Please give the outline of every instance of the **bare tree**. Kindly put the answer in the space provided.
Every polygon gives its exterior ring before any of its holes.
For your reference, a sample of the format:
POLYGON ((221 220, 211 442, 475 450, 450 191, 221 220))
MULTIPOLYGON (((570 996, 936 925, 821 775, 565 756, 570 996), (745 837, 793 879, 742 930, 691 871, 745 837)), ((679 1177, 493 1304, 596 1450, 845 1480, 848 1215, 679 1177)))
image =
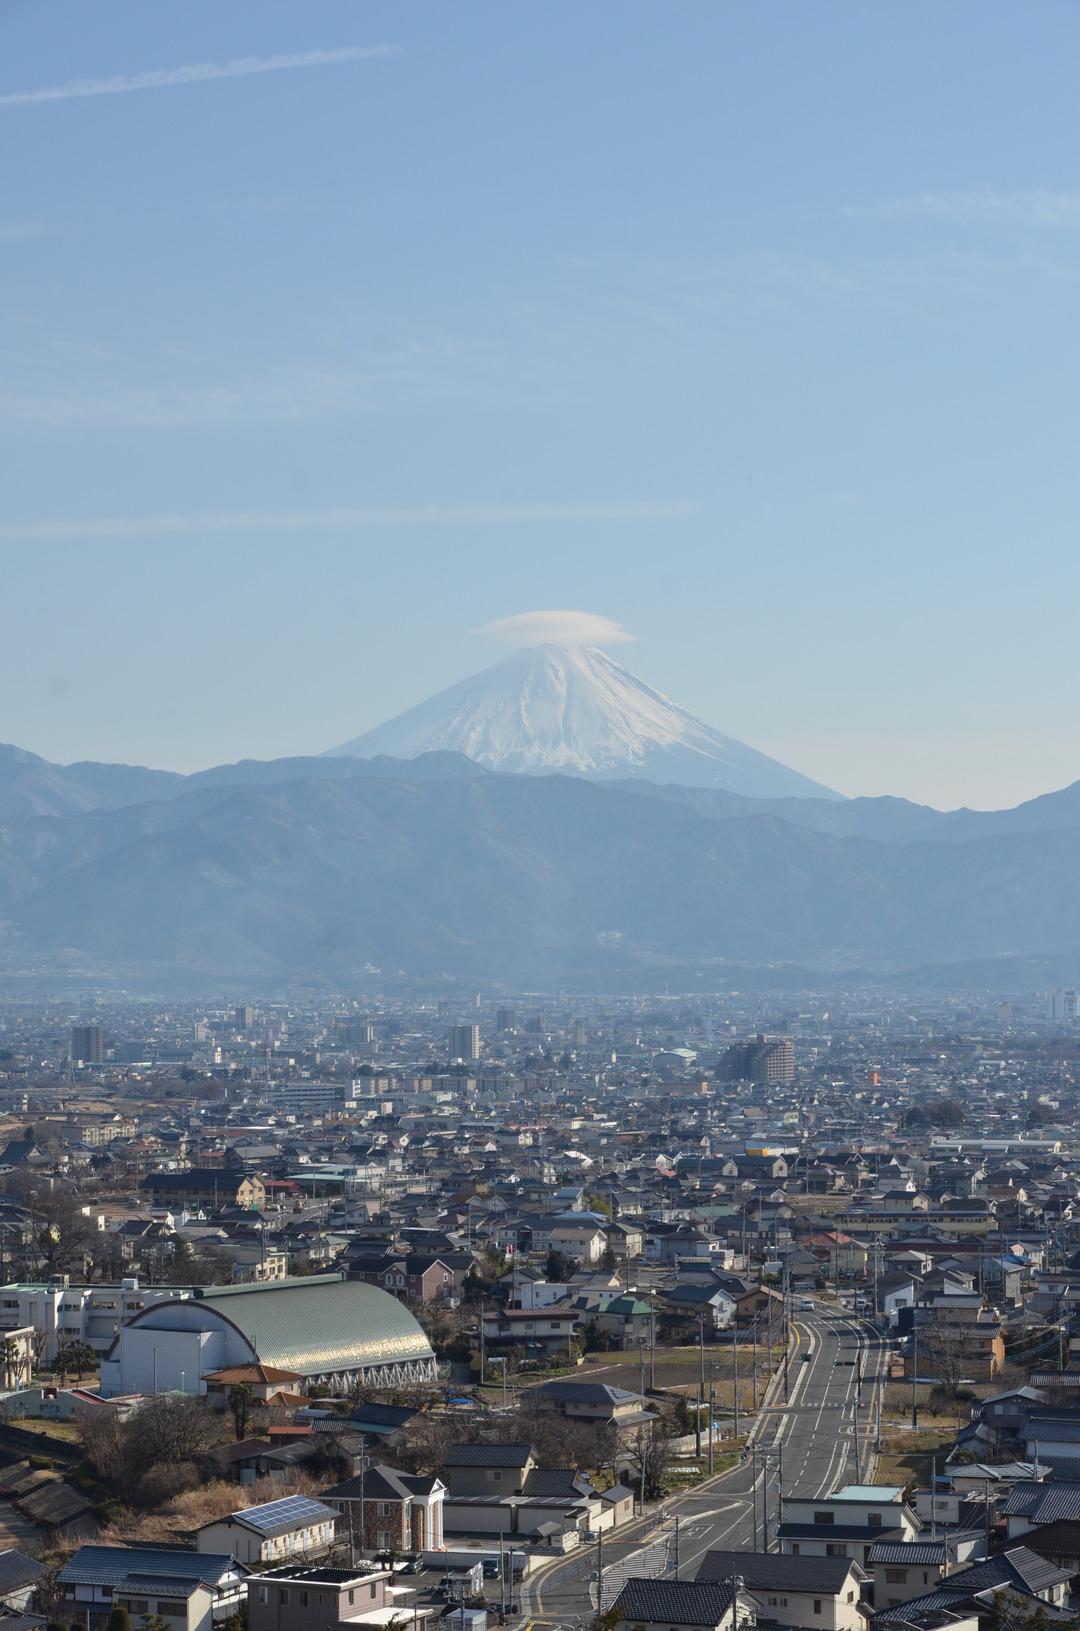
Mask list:
POLYGON ((625 1465, 635 1487, 643 1483, 645 1500, 655 1500, 664 1494, 664 1477, 670 1466, 672 1455, 670 1441, 641 1429, 625 1455, 625 1465))

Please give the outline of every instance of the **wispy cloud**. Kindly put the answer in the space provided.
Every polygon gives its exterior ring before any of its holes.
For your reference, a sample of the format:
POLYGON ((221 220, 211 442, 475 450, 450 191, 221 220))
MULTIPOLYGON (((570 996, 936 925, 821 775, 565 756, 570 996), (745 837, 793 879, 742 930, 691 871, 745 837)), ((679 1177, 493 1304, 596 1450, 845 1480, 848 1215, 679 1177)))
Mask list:
POLYGON ((1026 226, 1080 226, 1080 193, 1044 189, 1002 190, 982 186, 952 191, 933 191, 885 200, 871 204, 847 206, 843 213, 854 216, 877 216, 920 217, 1026 226))
POLYGON ((59 376, 51 356, 25 355, 22 376, 10 368, 0 389, 0 423, 25 429, 156 432, 214 428, 248 430, 265 424, 293 424, 347 414, 381 414, 393 408, 446 404, 483 404, 501 397, 508 388, 539 400, 545 395, 541 383, 507 379, 505 367, 482 347, 469 350, 452 340, 436 338, 429 340, 409 340, 368 348, 341 348, 332 359, 323 346, 315 360, 282 361, 248 374, 216 378, 209 364, 197 355, 160 359, 160 376, 152 381, 120 377, 131 365, 120 358, 111 370, 95 365, 92 351, 83 353, 86 366, 59 376))
POLYGON ((573 645, 579 644, 608 645, 633 641, 636 637, 618 622, 604 615, 574 610, 549 610, 515 614, 489 623, 469 631, 474 634, 512 643, 517 647, 546 644, 573 645))
POLYGON ((71 80, 59 85, 0 94, 0 109, 100 96, 114 95, 157 88, 207 82, 267 73, 382 58, 399 54, 399 48, 388 43, 372 46, 352 46, 262 57, 243 57, 220 63, 202 63, 107 77, 71 80))
MULTIPOLYGON (((294 511, 215 511, 161 514, 145 517, 112 517, 5 522, 0 525, 0 541, 47 542, 102 538, 149 538, 196 534, 233 534, 279 532, 343 532, 395 528, 580 524, 594 522, 634 523, 678 519, 693 514, 696 506, 684 501, 631 501, 627 502, 383 506, 294 511)), ((588 613, 521 614, 526 617, 588 617, 588 613)))

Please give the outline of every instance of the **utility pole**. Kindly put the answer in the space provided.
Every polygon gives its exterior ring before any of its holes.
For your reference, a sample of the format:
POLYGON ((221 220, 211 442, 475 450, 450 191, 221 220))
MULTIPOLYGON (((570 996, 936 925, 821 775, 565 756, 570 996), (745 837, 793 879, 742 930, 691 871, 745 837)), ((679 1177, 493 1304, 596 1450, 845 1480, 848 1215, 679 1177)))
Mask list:
POLYGON ((755 1313, 752 1329, 752 1408, 756 1412, 758 1405, 758 1312, 755 1313))
POLYGON ((765 1448, 763 1454, 764 1464, 762 1480, 762 1515, 763 1551, 767 1553, 769 1549, 769 1515, 768 1502, 769 1480, 769 1449, 765 1448))
POLYGON ((911 1421, 912 1429, 916 1429, 918 1424, 917 1378, 918 1370, 918 1333, 917 1308, 913 1313, 913 1326, 911 1421))
POLYGON ((484 1299, 481 1297, 479 1312, 480 1338, 479 1350, 480 1354, 480 1383, 482 1387, 485 1383, 486 1376, 485 1365, 485 1342, 484 1319, 484 1299))
POLYGON ((790 1264, 785 1261, 783 1276, 782 1288, 783 1294, 783 1320, 782 1324, 784 1400, 786 1404, 789 1400, 789 1349, 790 1327, 790 1264))
POLYGON ((639 1347, 639 1391, 643 1397, 645 1394, 645 1381, 646 1339, 641 1337, 639 1347))
POLYGON ((650 1389, 655 1391, 656 1381, 655 1365, 656 1361, 655 1344, 655 1310, 653 1307, 650 1311, 650 1389))
POLYGON ((757 1488, 757 1447, 755 1442, 751 1448, 752 1490, 752 1526, 753 1526, 751 1551, 756 1553, 758 1541, 758 1511, 757 1488))
POLYGON ((677 1512, 675 1516, 674 1549, 674 1577, 677 1581, 680 1576, 680 1516, 677 1512))
POLYGON ((603 1600, 604 1576, 603 1551, 603 1532, 601 1528, 598 1532, 597 1563, 597 1614, 602 1615, 604 1611, 603 1600))
POLYGON ((712 1476, 714 1469, 714 1453, 715 1389, 715 1361, 710 1360, 709 1379, 709 1410, 708 1475, 712 1476))
POLYGON ((701 1433, 701 1418, 704 1401, 704 1312, 698 1314, 699 1332, 699 1390, 695 1414, 695 1455, 700 1458, 702 1446, 701 1433))
POLYGON ((734 1363, 733 1386, 734 1414, 734 1428, 735 1436, 739 1437, 740 1409, 739 1400, 738 1333, 736 1329, 734 1340, 734 1349, 733 1353, 734 1363))

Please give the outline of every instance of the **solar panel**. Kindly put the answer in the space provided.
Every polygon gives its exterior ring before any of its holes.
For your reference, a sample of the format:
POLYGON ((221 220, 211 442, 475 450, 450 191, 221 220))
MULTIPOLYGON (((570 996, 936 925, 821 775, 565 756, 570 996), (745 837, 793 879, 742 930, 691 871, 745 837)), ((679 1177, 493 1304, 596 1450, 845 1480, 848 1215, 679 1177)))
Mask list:
POLYGON ((237 1511, 234 1515, 250 1525, 260 1529, 284 1527, 301 1527, 325 1521, 334 1514, 322 1503, 305 1496, 292 1496, 237 1511))

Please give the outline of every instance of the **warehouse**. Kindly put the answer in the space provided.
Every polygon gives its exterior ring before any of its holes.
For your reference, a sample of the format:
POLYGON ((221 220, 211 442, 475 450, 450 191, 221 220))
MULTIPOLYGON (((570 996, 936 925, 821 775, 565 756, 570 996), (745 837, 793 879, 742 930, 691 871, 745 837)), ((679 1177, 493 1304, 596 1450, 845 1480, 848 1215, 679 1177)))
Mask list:
POLYGON ((150 1306, 123 1323, 101 1370, 101 1391, 106 1397, 176 1390, 195 1396, 206 1394, 206 1376, 230 1366, 258 1363, 295 1373, 307 1385, 323 1384, 345 1393, 358 1384, 391 1387, 436 1380, 435 1358, 421 1326, 401 1302, 377 1287, 331 1274, 252 1285, 194 1288, 185 1299, 150 1306))

